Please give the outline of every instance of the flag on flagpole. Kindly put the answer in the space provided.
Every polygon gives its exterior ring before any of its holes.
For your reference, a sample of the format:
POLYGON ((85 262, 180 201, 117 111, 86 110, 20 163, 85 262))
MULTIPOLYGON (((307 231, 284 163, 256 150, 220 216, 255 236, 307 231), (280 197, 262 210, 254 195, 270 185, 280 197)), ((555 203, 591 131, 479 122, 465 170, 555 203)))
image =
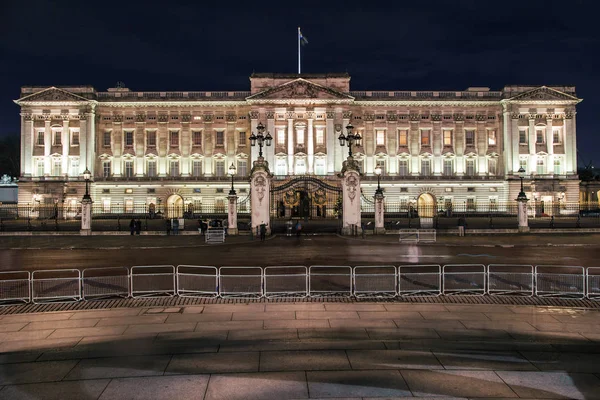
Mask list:
POLYGON ((306 37, 302 35, 300 28, 298 28, 298 30, 299 40, 302 45, 304 45, 308 44, 308 41, 306 37))

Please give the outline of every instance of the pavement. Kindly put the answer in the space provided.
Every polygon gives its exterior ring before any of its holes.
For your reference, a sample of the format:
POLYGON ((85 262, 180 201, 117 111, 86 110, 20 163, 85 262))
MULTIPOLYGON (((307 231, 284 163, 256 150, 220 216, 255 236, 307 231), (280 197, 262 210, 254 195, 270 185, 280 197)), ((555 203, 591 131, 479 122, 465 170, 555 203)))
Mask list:
POLYGON ((285 303, 258 303, 212 304, 176 307, 149 307, 6 315, 0 316, 0 399, 70 400, 149 399, 253 400, 266 399, 374 399, 443 398, 600 399, 600 312, 596 310, 554 307, 478 304, 411 304, 372 302, 351 303, 335 302, 285 303))

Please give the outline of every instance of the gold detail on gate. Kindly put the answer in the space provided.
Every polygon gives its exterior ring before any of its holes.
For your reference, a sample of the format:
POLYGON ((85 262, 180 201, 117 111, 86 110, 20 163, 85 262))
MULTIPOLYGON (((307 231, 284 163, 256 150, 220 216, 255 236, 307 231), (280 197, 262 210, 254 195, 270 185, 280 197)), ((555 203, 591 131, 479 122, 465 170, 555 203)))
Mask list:
POLYGON ((289 207, 294 207, 299 205, 300 203, 300 193, 298 192, 294 192, 293 190, 289 190, 284 194, 283 199, 285 205, 289 207))
POLYGON ((325 205, 327 198, 325 190, 321 188, 318 188, 313 195, 313 200, 316 205, 319 206, 325 205))

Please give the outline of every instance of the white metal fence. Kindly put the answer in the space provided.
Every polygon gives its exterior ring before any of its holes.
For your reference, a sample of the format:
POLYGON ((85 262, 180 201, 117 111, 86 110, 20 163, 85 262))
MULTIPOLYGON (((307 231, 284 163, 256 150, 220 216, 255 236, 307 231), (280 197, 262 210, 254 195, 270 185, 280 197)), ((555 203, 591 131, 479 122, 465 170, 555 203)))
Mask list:
POLYGON ((183 265, 165 265, 99 268, 54 270, 0 272, 0 305, 20 303, 65 302, 120 297, 134 298, 163 296, 245 298, 298 298, 334 296, 364 298, 392 298, 396 296, 482 295, 513 295, 600 300, 600 267, 503 264, 450 264, 446 265, 398 265, 336 266, 319 265, 309 266, 226 267, 183 265))

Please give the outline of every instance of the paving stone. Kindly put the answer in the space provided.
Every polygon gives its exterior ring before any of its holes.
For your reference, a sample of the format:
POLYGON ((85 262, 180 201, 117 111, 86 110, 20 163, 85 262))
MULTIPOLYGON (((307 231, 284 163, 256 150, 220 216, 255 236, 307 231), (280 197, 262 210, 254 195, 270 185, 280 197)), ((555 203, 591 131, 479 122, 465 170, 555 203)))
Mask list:
POLYGON ((220 313, 184 314, 175 314, 169 315, 166 321, 168 323, 193 322, 204 322, 227 321, 231 321, 233 313, 229 312, 220 313))
POLYGON ((47 382, 58 381, 64 378, 75 365, 79 361, 73 360, 67 361, 32 362, 26 363, 10 364, 0 365, 0 385, 5 385, 31 383, 47 382))
POLYGON ((7 386, 4 391, 0 392, 0 397, 13 400, 37 400, 41 399, 46 400, 96 400, 107 386, 110 380, 105 379, 101 380, 92 380, 72 382, 57 382, 30 384, 7 386))
POLYGON ((546 323, 558 323, 554 316, 545 314, 527 314, 505 313, 491 313, 487 312, 489 313, 485 313, 488 318, 493 321, 515 321, 526 322, 531 324, 546 323))
POLYGON ((325 303, 297 303, 299 304, 293 303, 295 304, 266 304, 265 309, 266 312, 275 311, 314 311, 321 312, 325 311, 325 303))
POLYGON ((23 328, 22 332, 28 331, 50 329, 60 329, 81 328, 92 327, 96 325, 99 321, 99 319, 83 319, 81 320, 54 320, 48 321, 32 322, 28 324, 23 328))
POLYGON ((100 319, 97 325, 98 327, 103 326, 135 325, 142 324, 160 324, 164 323, 167 318, 167 315, 146 315, 142 316, 132 316, 122 317, 104 318, 100 319))
POLYGON ((311 397, 347 397, 351 396, 356 397, 411 396, 411 393, 406 383, 398 371, 383 370, 371 371, 364 371, 329 371, 307 372, 308 386, 311 397))
POLYGON ((582 374, 559 372, 526 372, 498 371, 497 373, 520 397, 541 398, 595 399, 600 398, 598 388, 600 388, 600 379, 592 374, 582 374))
POLYGON ((517 352, 496 352, 485 349, 486 350, 452 351, 434 351, 433 353, 446 370, 502 370, 527 371, 538 370, 528 360, 517 352))
POLYGON ((571 323, 534 323, 533 325, 537 330, 542 331, 565 332, 588 333, 595 333, 600 331, 600 324, 571 323))
POLYGON ((260 371, 296 371, 303 370, 307 371, 326 370, 347 370, 351 368, 346 354, 343 350, 320 350, 318 351, 271 351, 261 353, 260 364, 260 371))
POLYGON ((40 352, 72 347, 76 345, 81 339, 81 337, 77 337, 73 338, 53 339, 36 339, 22 340, 8 341, 0 344, 0 353, 23 351, 38 351, 40 352))
POLYGON ((137 316, 144 310, 140 308, 123 308, 121 309, 99 310, 86 310, 78 311, 70 318, 71 320, 82 319, 95 318, 93 319, 110 318, 122 317, 131 316, 137 316))
MULTIPOLYGON (((54 331, 53 329, 47 329, 45 330, 38 330, 26 331, 10 332, 0 333, 0 342, 16 341, 33 340, 39 340, 44 339, 50 336, 54 331)), ((75 334, 71 336, 76 336, 75 334)), ((82 336, 81 334, 77 336, 82 336)))
POLYGON ((491 341, 483 339, 478 339, 466 341, 453 341, 430 339, 405 339, 394 341, 385 341, 384 343, 388 349, 405 349, 418 350, 441 351, 469 351, 473 350, 494 351, 553 351, 554 349, 552 345, 545 343, 517 342, 515 341, 491 341))
POLYGON ((249 341, 254 340, 293 340, 298 339, 297 329, 281 329, 259 330, 254 330, 250 329, 248 330, 238 330, 230 331, 228 336, 228 340, 245 340, 249 341))
POLYGON ((369 328, 367 331, 370 339, 387 340, 399 339, 420 338, 432 338, 439 339, 439 336, 435 330, 431 329, 410 329, 406 328, 386 329, 373 329, 369 328))
POLYGON ((441 369, 443 368, 436 358, 430 351, 398 350, 348 350, 347 352, 350 363, 353 370, 405 369, 441 369))
MULTIPOLYGON (((72 359, 95 358, 130 356, 156 354, 153 350, 154 346, 154 337, 128 336, 120 335, 122 336, 105 336, 84 338, 75 347, 44 352, 39 360, 63 360, 72 359)), ((157 352, 160 354, 166 354, 163 352, 157 352)))
POLYGON ((26 314, 9 315, 5 316, 2 320, 2 324, 14 323, 47 321, 58 320, 65 320, 70 318, 75 314, 72 312, 67 313, 63 312, 55 313, 50 312, 46 313, 26 314))
POLYGON ((330 328, 329 320, 264 320, 264 329, 287 329, 310 328, 330 328))
POLYGON ((537 329, 527 322, 511 321, 460 321, 464 326, 469 329, 492 330, 501 330, 518 332, 527 331, 534 331, 537 329))
POLYGON ((158 355, 151 356, 141 356, 111 357, 81 360, 67 376, 64 380, 77 380, 127 377, 157 375, 163 375, 163 374, 172 356, 158 355))
POLYGON ((381 350, 385 349, 384 343, 380 341, 358 340, 353 341, 337 340, 303 340, 305 341, 296 340, 294 341, 254 341, 250 342, 244 341, 237 342, 231 341, 220 346, 219 352, 246 351, 296 351, 301 350, 305 351, 316 350, 343 350, 350 349, 381 350))
POLYGON ((343 303, 325 303, 324 306, 327 311, 342 311, 377 312, 382 312, 386 311, 385 304, 363 304, 349 303, 351 304, 343 303))
POLYGON ((232 320, 237 321, 263 320, 294 320, 296 317, 296 313, 293 311, 274 311, 272 312, 247 312, 249 313, 241 312, 234 312, 233 315, 232 320))
MULTIPOLYGON (((440 321, 432 320, 414 320, 394 319, 394 321, 399 328, 404 329, 408 328, 429 329, 465 329, 465 325, 461 321, 455 320, 444 320, 440 321)), ((470 322, 490 322, 488 321, 467 321, 470 322)))
POLYGON ((423 311, 428 312, 448 312, 447 308, 442 304, 423 304, 416 303, 412 304, 384 304, 384 306, 387 311, 400 312, 419 312, 423 311))
POLYGON ((487 312, 496 313, 512 313, 512 310, 508 306, 495 304, 443 304, 447 311, 454 312, 476 312, 489 313, 487 312))
POLYGON ((487 340, 507 340, 511 338, 508 332, 497 330, 479 330, 475 329, 453 330, 446 330, 436 329, 436 331, 440 337, 444 340, 460 341, 465 340, 474 340, 478 339, 487 340))
POLYGON ((98 327, 80 328, 58 329, 53 332, 49 337, 51 339, 55 338, 76 337, 93 336, 116 335, 123 334, 128 326, 112 326, 110 327, 98 327))
POLYGON ((230 331, 239 330, 257 330, 263 328, 263 320, 259 321, 232 321, 210 322, 199 322, 196 324, 195 331, 205 331, 216 330, 221 331, 226 330, 230 331))
POLYGON ((259 352, 248 352, 222 353, 218 353, 186 354, 174 355, 165 373, 166 375, 175 374, 198 374, 258 372, 259 368, 259 352))
POLYGON ((545 342, 554 344, 561 343, 576 343, 574 344, 584 343, 589 340, 579 333, 566 332, 534 331, 528 331, 526 332, 509 332, 512 337, 518 341, 545 342))
POLYGON ((360 311, 358 312, 360 319, 381 319, 390 320, 394 319, 403 320, 418 320, 423 321, 424 319, 422 315, 418 312, 414 312, 378 311, 360 311))
POLYGON ((238 312, 242 313, 255 312, 265 312, 265 304, 248 303, 250 304, 206 304, 203 313, 208 313, 219 312, 217 313, 226 312, 238 312))
POLYGON ((401 370, 402 375, 406 381, 413 395, 417 397, 440 396, 472 397, 511 398, 517 397, 510 387, 503 382, 493 371, 452 371, 438 370, 434 371, 422 370, 401 370))
POLYGON ((266 373, 228 374, 211 376, 204 400, 262 400, 285 399, 304 399, 308 398, 308 394, 306 380, 304 372, 271 372, 266 373))
POLYGON ((196 326, 196 322, 190 322, 186 323, 182 323, 160 324, 148 324, 132 325, 128 327, 125 331, 126 334, 156 333, 167 332, 180 332, 193 331, 196 326))
POLYGON ((296 319, 359 319, 358 312, 354 311, 325 311, 321 312, 315 311, 297 311, 296 314, 296 319))
POLYGON ((420 311, 421 315, 428 320, 479 320, 490 320, 483 312, 440 312, 420 311))
POLYGON ((522 352, 523 356, 533 363, 538 368, 542 371, 554 371, 580 373, 600 373, 600 354, 580 353, 538 352, 522 352))
POLYGON ((340 340, 348 340, 365 339, 369 339, 366 329, 362 328, 350 329, 334 329, 331 328, 327 329, 298 329, 298 337, 301 339, 320 339, 324 338, 340 340))
POLYGON ((0 333, 5 332, 13 332, 21 330, 24 327, 28 324, 27 322, 15 323, 6 323, 0 322, 0 333))
POLYGON ((204 309, 204 306, 185 306, 183 310, 183 314, 195 314, 202 313, 204 309))
POLYGON ((98 400, 114 400, 118 399, 137 400, 146 400, 150 399, 155 400, 192 399, 200 398, 205 393, 209 379, 208 375, 194 375, 190 376, 163 376, 113 379, 106 388, 98 400))
POLYGON ((36 361, 42 353, 40 352, 33 352, 30 351, 26 352, 0 352, 0 364, 5 364, 20 363, 31 362, 36 361))
POLYGON ((396 328, 396 325, 393 320, 367 319, 363 320, 343 319, 330 319, 329 322, 331 328, 358 328, 362 327, 367 328, 396 328))
POLYGON ((159 333, 156 337, 156 342, 161 342, 165 341, 172 342, 179 342, 183 343, 190 342, 201 342, 207 344, 223 343, 227 341, 228 331, 225 330, 221 331, 213 331, 210 330, 206 331, 182 332, 167 332, 159 333))

